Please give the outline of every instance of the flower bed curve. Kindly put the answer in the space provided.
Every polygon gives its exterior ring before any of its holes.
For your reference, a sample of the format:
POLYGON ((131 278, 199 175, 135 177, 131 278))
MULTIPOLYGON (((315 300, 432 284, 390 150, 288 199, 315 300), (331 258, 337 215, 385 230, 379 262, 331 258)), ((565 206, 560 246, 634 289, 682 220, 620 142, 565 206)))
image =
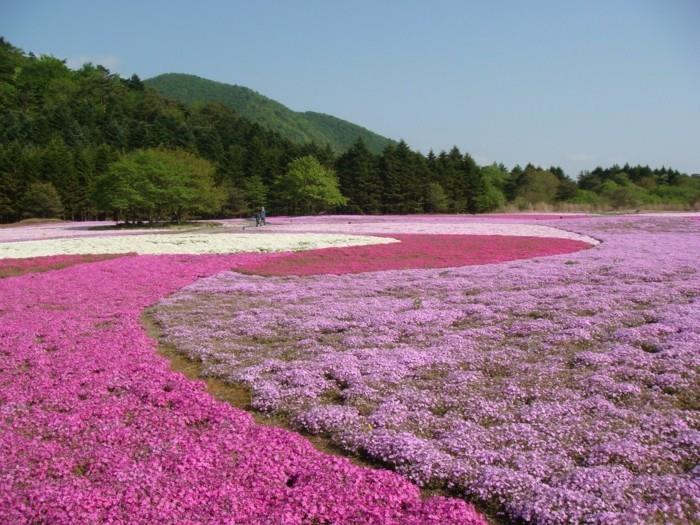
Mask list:
POLYGON ((168 341, 190 356, 202 360, 206 373, 251 388, 253 408, 281 415, 305 430, 326 435, 338 445, 384 462, 420 484, 449 487, 502 508, 514 519, 538 523, 695 523, 700 511, 700 352, 700 241, 695 223, 680 219, 615 217, 573 222, 569 226, 606 241, 595 248, 565 255, 462 268, 298 277, 265 277, 228 272, 195 283, 162 302, 157 311, 168 341))
POLYGON ((342 247, 378 243, 392 243, 397 241, 386 237, 373 237, 369 236, 329 233, 266 233, 218 233, 214 234, 200 233, 152 234, 89 237, 60 238, 11 242, 0 242, 0 260, 4 258, 24 258, 59 255, 102 254, 122 254, 131 252, 141 254, 224 254, 250 252, 275 252, 305 250, 333 246, 342 247))
POLYGON ((391 234, 391 239, 398 239, 400 243, 370 245, 342 248, 330 248, 298 252, 279 257, 262 260, 257 264, 246 265, 242 272, 268 276, 360 273, 385 270, 439 268, 487 264, 543 256, 565 254, 592 247, 588 243, 576 240, 555 238, 491 235, 411 234, 391 234))
POLYGON ((438 497, 422 500, 418 488, 394 473, 357 467, 345 459, 321 454, 299 435, 255 424, 250 415, 212 398, 202 385, 170 370, 140 326, 140 313, 148 305, 198 278, 257 260, 255 255, 231 256, 133 256, 73 266, 58 271, 0 279, 0 523, 131 523, 342 524, 481 524, 486 523, 463 501, 438 497))

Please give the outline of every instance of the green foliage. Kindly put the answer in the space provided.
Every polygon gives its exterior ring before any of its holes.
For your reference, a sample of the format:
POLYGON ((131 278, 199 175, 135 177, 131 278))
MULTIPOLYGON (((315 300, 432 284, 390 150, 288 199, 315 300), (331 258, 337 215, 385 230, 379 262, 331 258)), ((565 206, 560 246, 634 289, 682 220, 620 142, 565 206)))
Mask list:
POLYGON ((553 203, 556 198, 560 183, 559 179, 553 173, 528 165, 520 177, 517 183, 516 198, 522 202, 530 204, 545 203, 553 203))
POLYGON ((243 185, 243 190, 245 198, 248 203, 250 208, 248 211, 257 210, 267 204, 267 199, 268 189, 262 180, 261 177, 256 175, 246 179, 243 185))
POLYGON ((434 162, 428 162, 433 166, 431 179, 441 185, 447 194, 448 202, 448 211, 460 213, 466 211, 467 205, 466 171, 473 168, 470 162, 470 166, 465 166, 465 158, 456 146, 447 153, 443 151, 435 158, 434 162))
POLYGON ((15 216, 17 213, 12 201, 7 196, 0 192, 0 222, 9 222, 9 218, 15 216))
POLYGON ((510 175, 508 171, 504 165, 494 163, 487 166, 481 167, 481 172, 484 179, 503 194, 505 195, 506 187, 507 187, 510 175))
POLYGON ((661 202, 670 203, 674 203, 686 206, 692 208, 697 208, 700 203, 700 177, 692 178, 688 177, 681 180, 678 185, 673 186, 669 185, 663 185, 657 186, 652 190, 652 194, 658 197, 661 202))
POLYGON ((700 178, 689 176, 668 168, 652 169, 647 166, 619 166, 615 165, 609 168, 597 168, 591 172, 585 172, 580 175, 578 184, 581 189, 595 193, 598 197, 603 206, 619 209, 640 208, 646 206, 672 206, 678 208, 694 208, 700 195, 700 178))
POLYGON ((226 181, 221 184, 221 189, 226 198, 222 204, 221 211, 222 215, 227 216, 243 216, 250 215, 250 205, 245 196, 242 188, 235 186, 230 181, 226 181))
POLYGON ((383 211, 387 213, 421 213, 424 209, 424 203, 428 183, 430 182, 430 175, 426 160, 423 156, 412 151, 404 141, 400 141, 396 146, 388 146, 384 151, 379 163, 383 190, 382 198, 384 207, 383 211))
POLYGON ((247 89, 180 75, 157 77, 172 84, 176 97, 191 103, 203 93, 209 102, 186 106, 163 96, 135 75, 125 80, 102 67, 88 64, 73 72, 59 58, 28 55, 0 39, 0 222, 13 222, 28 213, 60 213, 64 218, 80 220, 105 217, 115 212, 129 218, 208 216, 220 208, 225 215, 246 216, 263 205, 276 212, 300 213, 333 209, 356 213, 485 212, 511 204, 525 208, 574 204, 598 209, 655 207, 700 208, 700 179, 668 168, 652 169, 646 166, 615 166, 584 172, 576 183, 558 167, 516 166, 509 173, 503 165, 477 166, 472 158, 457 148, 425 156, 410 149, 405 142, 395 143, 332 117, 312 113, 298 114, 247 89), (324 177, 310 184, 311 196, 279 182, 286 177, 292 160, 312 156, 328 175, 334 169, 339 177, 324 177), (34 183, 50 184, 57 191, 61 209, 25 199, 34 183), (204 205, 191 202, 192 187, 181 184, 185 173, 207 173, 206 192, 201 188, 204 205), (164 191, 162 184, 172 176, 181 193, 164 191), (173 161, 180 166, 170 174, 157 171, 173 161), (249 108, 262 125, 247 119, 242 108, 249 108), (322 134, 316 136, 305 127, 312 122, 322 134), (263 126, 279 129, 298 144, 263 126), (345 151, 337 159, 333 151, 345 151))
POLYGON ((477 196, 476 201, 476 207, 479 212, 489 212, 503 207, 506 203, 505 197, 502 191, 490 180, 486 179, 484 183, 484 187, 482 193, 477 196))
POLYGON ((2 41, 0 47, 0 151, 0 221, 9 222, 21 218, 19 202, 28 185, 35 181, 52 182, 66 207, 66 218, 81 219, 103 217, 114 210, 102 208, 92 197, 96 180, 107 172, 107 167, 124 153, 138 149, 156 148, 181 149, 194 153, 214 163, 216 183, 229 190, 228 213, 244 214, 260 201, 260 195, 268 191, 276 175, 285 169, 290 159, 310 153, 333 165, 333 154, 313 144, 298 146, 234 113, 231 109, 221 105, 204 105, 189 109, 144 86, 138 77, 122 79, 101 67, 88 64, 73 72, 58 59, 28 55, 2 41), (253 184, 245 182, 257 176, 253 184))
POLYGON ((578 188, 575 182, 567 177, 559 178, 559 184, 556 195, 556 201, 567 201, 575 197, 577 193, 578 188))
POLYGON ((28 186, 21 199, 19 205, 23 218, 59 218, 63 213, 64 209, 58 192, 51 182, 33 182, 28 186))
POLYGON ((186 216, 209 214, 218 212, 226 197, 223 191, 215 186, 213 177, 214 168, 211 163, 185 151, 177 150, 148 149, 134 151, 124 155, 117 161, 111 165, 106 173, 97 179, 93 198, 100 208, 114 211, 125 220, 157 220, 170 219, 179 222, 186 216))
POLYGON ((379 171, 378 161, 365 145, 364 141, 360 137, 348 151, 339 157, 336 163, 336 167, 342 192, 349 200, 344 210, 354 213, 380 213, 382 208, 382 184, 379 171))
POLYGON ((361 138, 372 152, 378 153, 393 141, 357 125, 326 114, 311 112, 294 112, 285 106, 246 87, 222 83, 191 75, 171 73, 162 75, 146 80, 146 84, 169 97, 189 105, 216 102, 227 106, 248 119, 276 132, 295 143, 302 144, 312 142, 319 144, 328 144, 337 154, 348 150, 357 139, 361 138))
POLYGON ((470 213, 479 213, 487 210, 487 206, 486 194, 487 186, 480 169, 469 155, 465 153, 463 163, 463 167, 465 174, 464 180, 466 195, 466 211, 470 213))
POLYGON ((640 187, 635 185, 625 177, 624 179, 619 178, 617 183, 613 180, 607 180, 600 185, 598 189, 598 193, 604 200, 607 204, 616 209, 625 209, 636 208, 642 204, 653 200, 647 191, 640 187))
POLYGON ((426 212, 442 213, 448 211, 449 207, 449 201, 447 195, 441 185, 437 182, 431 182, 428 186, 428 192, 426 198, 426 212))
POLYGON ((288 213, 294 214, 299 213, 315 213, 321 211, 326 211, 346 204, 347 200, 341 193, 338 187, 338 182, 333 171, 323 166, 315 157, 309 155, 294 160, 290 163, 286 172, 277 178, 275 188, 288 213))
POLYGON ((598 208, 603 207, 604 203, 604 199, 594 192, 589 190, 578 189, 575 195, 567 201, 573 204, 578 204, 592 207, 593 208, 598 208))

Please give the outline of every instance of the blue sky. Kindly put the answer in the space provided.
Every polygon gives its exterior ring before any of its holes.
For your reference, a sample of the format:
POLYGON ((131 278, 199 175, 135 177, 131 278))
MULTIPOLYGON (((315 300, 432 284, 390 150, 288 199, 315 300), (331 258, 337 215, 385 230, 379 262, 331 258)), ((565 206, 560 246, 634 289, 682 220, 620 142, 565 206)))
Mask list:
POLYGON ((404 138, 411 146, 424 152, 458 146, 481 162, 558 164, 572 175, 595 166, 626 162, 669 166, 700 174, 700 22, 700 0, 518 1, 347 2, 323 1, 134 1, 68 0, 64 1, 0 0, 0 34, 23 50, 65 58, 74 66, 89 59, 125 76, 135 73, 144 78, 167 72, 183 72, 250 87, 297 110, 312 110, 333 114, 393 138, 404 138))

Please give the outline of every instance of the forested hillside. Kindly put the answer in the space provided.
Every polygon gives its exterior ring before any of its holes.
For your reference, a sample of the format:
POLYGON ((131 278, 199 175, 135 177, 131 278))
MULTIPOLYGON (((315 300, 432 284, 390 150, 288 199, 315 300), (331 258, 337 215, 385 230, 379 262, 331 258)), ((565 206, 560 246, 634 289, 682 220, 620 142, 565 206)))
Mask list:
POLYGON ((95 181, 126 152, 144 148, 183 149, 214 163, 216 181, 228 195, 221 214, 249 213, 250 207, 267 202, 267 189, 293 158, 311 154, 329 165, 334 161, 332 151, 312 145, 298 145, 240 116, 222 104, 211 104, 190 108, 168 99, 146 86, 135 76, 125 80, 99 66, 86 65, 76 71, 70 70, 63 61, 52 57, 27 55, 2 40, 0 44, 0 168, 0 220, 6 222, 42 214, 34 206, 35 200, 30 190, 34 182, 49 183, 57 190, 63 217, 81 219, 97 217, 111 210, 99 209, 93 196, 95 181))
POLYGON ((278 132, 284 137, 296 143, 302 144, 312 142, 323 145, 329 144, 336 153, 343 153, 360 137, 373 153, 380 153, 392 141, 360 126, 327 114, 312 112, 295 112, 278 102, 262 95, 246 87, 218 82, 187 74, 169 73, 143 81, 148 85, 168 97, 191 106, 196 103, 219 102, 233 109, 241 115, 267 128, 278 132))
POLYGON ((296 143, 255 123, 221 103, 196 104, 191 107, 169 99, 143 83, 136 75, 124 80, 101 66, 86 65, 71 71, 61 59, 26 54, 0 38, 0 223, 29 217, 161 219, 166 216, 182 219, 188 216, 244 216, 263 205, 274 214, 332 211, 359 213, 481 212, 511 207, 521 209, 632 209, 644 207, 700 208, 700 176, 691 176, 666 168, 618 166, 582 174, 576 183, 557 167, 543 168, 531 165, 510 169, 498 164, 481 167, 470 156, 456 148, 427 156, 410 149, 405 142, 392 143, 376 154, 361 138, 338 158, 329 146, 296 143), (180 190, 197 195, 195 187, 207 189, 208 203, 183 200, 176 195, 180 190), (289 181, 311 181, 308 189, 289 181), (199 178, 199 187, 188 183, 188 177, 199 178), (308 159, 295 164, 291 161, 311 156, 319 162, 308 159), (182 188, 168 188, 175 180, 182 188), (310 172, 295 178, 305 168, 310 172))

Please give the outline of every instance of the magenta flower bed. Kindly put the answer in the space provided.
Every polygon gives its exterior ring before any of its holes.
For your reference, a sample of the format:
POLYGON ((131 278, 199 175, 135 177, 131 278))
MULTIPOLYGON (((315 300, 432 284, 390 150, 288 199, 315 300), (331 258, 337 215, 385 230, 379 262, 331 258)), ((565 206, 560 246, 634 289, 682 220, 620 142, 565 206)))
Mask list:
POLYGON ((122 256, 123 255, 61 255, 31 258, 27 259, 0 259, 0 278, 22 275, 26 273, 34 273, 65 268, 76 264, 100 261, 122 256))
MULTIPOLYGON (((306 431, 323 434, 346 450, 374 458, 424 486, 445 486, 504 510, 515 520, 539 523, 699 523, 700 517, 700 239, 695 222, 668 218, 599 218, 563 224, 604 241, 594 248, 558 256, 459 268, 298 277, 265 277, 229 272, 201 280, 163 301, 156 311, 170 341, 193 358, 202 359, 207 374, 250 387, 254 409, 279 414, 306 431)), ((284 260, 273 260, 270 267, 284 268, 284 260)))
POLYGON ((255 264, 247 265, 243 272, 269 276, 282 275, 347 274, 382 270, 440 268, 494 263, 534 257, 569 253, 592 247, 588 243, 566 239, 488 235, 453 235, 394 234, 386 236, 400 240, 400 243, 342 248, 330 248, 298 252, 286 256, 264 259, 255 264))
POLYGON ((202 382, 193 382, 170 370, 166 361, 156 354, 155 344, 142 330, 139 316, 144 308, 197 278, 256 261, 258 256, 127 256, 118 259, 75 266, 57 271, 0 280, 0 523, 151 523, 322 524, 484 524, 471 506, 460 500, 437 497, 422 500, 418 488, 395 473, 356 467, 347 460, 317 452, 305 439, 287 431, 256 425, 251 416, 209 396, 202 382))

